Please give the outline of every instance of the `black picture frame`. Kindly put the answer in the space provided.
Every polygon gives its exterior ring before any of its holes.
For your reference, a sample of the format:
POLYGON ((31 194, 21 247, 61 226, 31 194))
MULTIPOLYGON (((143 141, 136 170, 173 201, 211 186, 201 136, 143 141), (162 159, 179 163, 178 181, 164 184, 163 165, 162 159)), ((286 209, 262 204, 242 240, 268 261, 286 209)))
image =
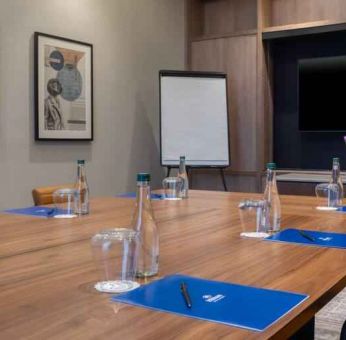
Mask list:
POLYGON ((34 80, 35 102, 35 141, 94 141, 93 129, 93 44, 38 32, 34 32, 34 80))

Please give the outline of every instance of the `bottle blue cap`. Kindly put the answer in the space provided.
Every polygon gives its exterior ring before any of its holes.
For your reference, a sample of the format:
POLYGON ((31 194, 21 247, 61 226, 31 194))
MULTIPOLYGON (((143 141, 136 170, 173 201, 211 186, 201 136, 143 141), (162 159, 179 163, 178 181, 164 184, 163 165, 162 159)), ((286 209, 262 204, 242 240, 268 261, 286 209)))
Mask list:
POLYGON ((276 169, 276 163, 272 162, 268 163, 267 164, 267 169, 274 170, 276 169))
POLYGON ((137 176, 137 182, 149 182, 150 180, 150 174, 148 173, 138 173, 137 176))
POLYGON ((77 160, 77 164, 80 165, 84 165, 85 164, 85 160, 77 160))

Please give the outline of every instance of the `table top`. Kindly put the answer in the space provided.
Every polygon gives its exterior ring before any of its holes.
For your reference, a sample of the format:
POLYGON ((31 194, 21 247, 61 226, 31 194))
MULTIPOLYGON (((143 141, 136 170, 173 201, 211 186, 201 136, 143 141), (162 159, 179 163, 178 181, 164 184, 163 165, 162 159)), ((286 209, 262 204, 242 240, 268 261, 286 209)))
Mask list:
MULTIPOLYGON (((115 339, 228 338, 234 339, 285 338, 296 331, 312 317, 317 311, 346 286, 346 250, 321 248, 240 238, 241 229, 237 205, 241 199, 260 197, 256 194, 201 191, 191 191, 189 199, 181 201, 152 201, 160 235, 160 268, 159 277, 174 273, 180 273, 210 279, 308 294, 310 298, 265 331, 261 333, 129 306, 109 302, 109 295, 96 292, 93 285, 98 279, 91 252, 90 239, 98 230, 129 225, 135 200, 120 198, 97 198, 91 200, 91 215, 67 220, 0 214, 0 338, 99 339, 111 338, 115 339)), ((346 232, 346 215, 342 213, 317 211, 315 197, 282 196, 282 226, 287 227, 346 232)))

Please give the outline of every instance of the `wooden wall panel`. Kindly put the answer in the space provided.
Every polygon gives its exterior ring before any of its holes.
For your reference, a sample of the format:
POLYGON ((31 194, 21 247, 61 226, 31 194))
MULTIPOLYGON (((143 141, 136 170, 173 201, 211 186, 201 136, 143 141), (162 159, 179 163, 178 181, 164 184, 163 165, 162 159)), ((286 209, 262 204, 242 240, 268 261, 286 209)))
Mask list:
POLYGON ((212 1, 208 0, 210 1, 205 1, 204 12, 204 34, 208 35, 209 34, 215 34, 227 32, 232 32, 235 30, 234 13, 233 8, 233 3, 229 1, 225 0, 212 1))
POLYGON ((187 40, 189 41, 195 37, 198 36, 202 35, 204 30, 203 27, 203 20, 204 13, 201 1, 199 0, 186 0, 185 4, 186 16, 186 26, 187 40))
POLYGON ((230 118, 231 140, 231 152, 232 164, 231 169, 238 171, 256 171, 256 75, 257 35, 251 36, 233 37, 225 40, 225 52, 227 63, 227 68, 229 92, 230 118))
POLYGON ((233 37, 225 39, 216 39, 192 43, 192 70, 205 71, 213 71, 226 72, 228 75, 228 88, 230 127, 231 149, 231 169, 241 171, 256 171, 256 61, 256 35, 251 36, 245 36, 233 37))
MULTIPOLYGON (((218 170, 216 168, 213 174, 210 170, 208 173, 200 172, 198 170, 194 170, 192 175, 191 184, 193 189, 208 190, 215 190, 224 191, 221 177, 218 170)), ((226 174, 226 180, 228 191, 237 192, 257 192, 257 181, 256 176, 238 175, 234 175, 226 174)))
POLYGON ((206 0, 204 3, 204 35, 214 34, 227 33, 245 30, 254 29, 257 27, 257 21, 256 0, 206 0))
POLYGON ((275 26, 292 24, 316 21, 324 20, 341 21, 346 19, 346 0, 271 0, 271 21, 270 25, 275 26))
POLYGON ((289 24, 296 23, 297 18, 296 20, 297 15, 296 10, 296 1, 294 0, 272 0, 270 19, 270 25, 272 26, 283 25, 289 24))
MULTIPOLYGON (((195 70, 216 71, 227 72, 229 80, 229 93, 230 113, 232 170, 242 175, 252 171, 258 174, 250 180, 257 181, 258 190, 261 185, 260 173, 266 162, 272 158, 272 91, 271 84, 272 66, 268 46, 263 45, 262 36, 262 30, 279 30, 293 28, 300 26, 315 26, 342 22, 346 22, 346 0, 186 0, 190 5, 187 9, 189 19, 187 20, 188 68, 195 70), (252 33, 247 30, 257 29, 257 35, 252 33)), ((238 180, 239 185, 245 189, 246 184, 238 180)), ((236 177, 235 173, 229 173, 228 178, 236 177)))
MULTIPOLYGON (((262 39, 262 31, 269 23, 269 11, 271 4, 271 0, 258 0, 258 23, 257 46, 257 110, 256 123, 257 145, 257 171, 263 171, 267 162, 272 160, 272 137, 273 133, 272 124, 272 81, 271 82, 272 68, 268 45, 266 47, 262 39)), ((260 179, 258 185, 260 190, 260 179)))
POLYGON ((195 71, 210 71, 225 72, 226 70, 225 66, 224 45, 224 39, 213 39, 209 40, 194 42, 192 43, 191 52, 191 69, 195 71))
POLYGON ((272 3, 271 5, 271 0, 257 0, 257 14, 258 28, 260 32, 264 28, 262 27, 267 27, 271 25, 271 9, 272 3))

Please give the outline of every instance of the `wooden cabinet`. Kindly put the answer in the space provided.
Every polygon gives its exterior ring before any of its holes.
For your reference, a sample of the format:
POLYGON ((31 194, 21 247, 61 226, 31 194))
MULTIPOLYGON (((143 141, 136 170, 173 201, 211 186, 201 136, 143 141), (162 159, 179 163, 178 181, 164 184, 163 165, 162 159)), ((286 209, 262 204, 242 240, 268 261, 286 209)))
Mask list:
POLYGON ((211 39, 209 40, 195 41, 191 42, 191 59, 190 70, 196 70, 226 72, 226 65, 225 58, 226 60, 224 44, 225 43, 224 39, 211 39))
POLYGON ((324 26, 331 30, 334 24, 346 22, 346 0, 186 0, 187 40, 187 69, 225 72, 228 76, 229 113, 230 123, 231 166, 227 173, 230 183, 235 179, 245 187, 236 189, 244 189, 261 190, 261 174, 267 162, 272 160, 273 83, 271 83, 272 75, 270 54, 267 45, 263 42, 262 35, 300 29, 324 26))
POLYGON ((279 26, 294 25, 319 25, 345 21, 346 17, 346 0, 267 0, 261 0, 265 8, 265 28, 277 27, 277 29, 283 28, 279 26))
MULTIPOLYGON (((256 179, 258 166, 257 149, 257 97, 257 0, 193 0, 187 2, 188 68, 192 70, 225 72, 228 76, 229 113, 230 123, 231 166, 228 175, 233 176, 242 181, 250 181, 252 186, 256 179)), ((256 190, 257 184, 252 190, 256 190)))
POLYGON ((231 157, 231 167, 227 172, 231 182, 235 180, 242 184, 239 189, 251 187, 253 191, 261 191, 261 174, 267 162, 272 160, 272 131, 273 109, 272 96, 273 90, 271 82, 272 76, 270 54, 262 38, 263 33, 335 24, 346 21, 346 0, 186 0, 187 54, 186 64, 188 69, 203 71, 219 71, 227 73, 228 81, 231 157))
POLYGON ((230 124, 232 166, 232 170, 241 171, 256 171, 256 140, 257 136, 256 123, 256 48, 257 41, 256 36, 238 36, 225 39, 225 48, 226 72, 228 76, 229 110, 230 124))
POLYGON ((257 8, 256 0, 195 0, 189 1, 188 10, 190 29, 190 36, 192 40, 235 34, 242 31, 253 30, 257 28, 257 8))
POLYGON ((227 73, 228 77, 229 112, 230 122, 232 170, 256 171, 256 115, 254 114, 256 111, 256 46, 257 42, 256 35, 246 35, 191 42, 191 64, 190 69, 198 71, 217 71, 227 73), (246 131, 251 133, 241 133, 246 131))

